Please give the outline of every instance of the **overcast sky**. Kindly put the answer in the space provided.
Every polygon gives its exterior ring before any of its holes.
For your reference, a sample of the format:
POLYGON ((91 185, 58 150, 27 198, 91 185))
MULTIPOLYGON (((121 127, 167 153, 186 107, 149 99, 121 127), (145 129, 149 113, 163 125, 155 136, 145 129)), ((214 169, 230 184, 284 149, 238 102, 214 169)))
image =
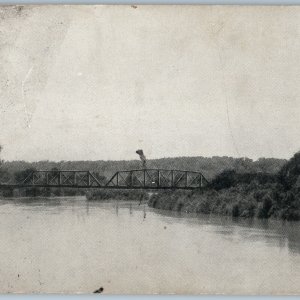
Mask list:
POLYGON ((2 158, 8 160, 59 160, 138 159, 135 150, 142 148, 148 158, 183 156, 245 156, 255 159, 262 157, 288 158, 299 150, 300 122, 300 66, 300 7, 270 7, 140 6, 136 8, 129 6, 39 6, 20 9, 13 7, 0 8, 0 127, 0 143, 4 146, 2 158))

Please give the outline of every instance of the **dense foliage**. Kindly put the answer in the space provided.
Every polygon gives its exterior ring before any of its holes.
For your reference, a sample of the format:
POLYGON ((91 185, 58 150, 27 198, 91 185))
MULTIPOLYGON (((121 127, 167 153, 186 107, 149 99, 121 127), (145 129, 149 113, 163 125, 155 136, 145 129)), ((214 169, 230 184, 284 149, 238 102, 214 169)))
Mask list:
POLYGON ((234 217, 240 217, 277 218, 289 220, 300 220, 300 153, 296 153, 293 158, 283 165, 277 174, 259 173, 239 173, 234 170, 225 170, 214 178, 207 189, 199 191, 173 191, 156 193, 149 199, 149 205, 156 208, 208 214, 212 213, 226 215, 230 215, 234 217))
MULTIPOLYGON (((210 158, 198 156, 200 157, 188 157, 166 158, 151 160, 147 160, 147 167, 150 168, 180 169, 187 170, 201 171, 207 179, 211 180, 218 174, 225 170, 230 169, 234 170, 239 173, 269 173, 273 174, 277 173, 286 162, 287 160, 270 158, 261 158, 255 161, 247 158, 218 157, 216 156, 210 158)), ((56 162, 48 161, 30 162, 20 161, 4 162, 2 166, 11 176, 13 178, 15 173, 21 171, 28 169, 46 170, 50 170, 54 168, 66 170, 89 170, 93 172, 96 172, 109 179, 116 171, 122 170, 137 169, 141 168, 141 163, 137 160, 133 160, 131 161, 66 161, 56 162)))

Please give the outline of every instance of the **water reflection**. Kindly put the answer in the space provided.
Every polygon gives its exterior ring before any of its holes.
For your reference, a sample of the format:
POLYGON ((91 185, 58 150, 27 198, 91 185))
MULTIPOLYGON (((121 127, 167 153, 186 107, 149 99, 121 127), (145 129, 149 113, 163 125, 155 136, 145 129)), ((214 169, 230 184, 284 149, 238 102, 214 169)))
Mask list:
POLYGON ((205 230, 214 232, 215 234, 224 236, 224 238, 232 241, 238 239, 246 243, 257 242, 263 242, 270 246, 273 246, 283 248, 287 247, 291 253, 296 253, 300 254, 300 224, 297 222, 289 222, 277 220, 268 220, 233 218, 231 217, 201 214, 189 214, 182 212, 161 210, 149 208, 146 203, 140 205, 136 202, 124 201, 107 201, 105 206, 100 202, 94 201, 92 204, 94 208, 101 206, 102 209, 110 209, 111 205, 115 205, 116 216, 119 214, 119 209, 128 210, 130 216, 135 211, 143 211, 143 219, 147 218, 147 212, 153 214, 163 217, 164 222, 168 224, 181 223, 188 226, 199 227, 199 230, 205 230))
POLYGON ((96 201, 88 201, 83 197, 77 197, 76 200, 71 197, 60 197, 55 198, 20 198, 3 201, 5 203, 11 203, 27 207, 27 209, 51 209, 59 206, 62 209, 70 209, 70 206, 74 212, 80 208, 84 207, 87 217, 91 210, 106 209, 111 210, 112 204, 115 208, 115 215, 119 216, 119 209, 128 210, 129 215, 133 215, 133 211, 141 211, 143 215, 143 222, 147 217, 147 212, 153 214, 163 217, 164 222, 168 224, 181 223, 190 226, 197 226, 201 230, 213 231, 215 234, 224 236, 224 238, 232 240, 239 239, 244 242, 263 242, 270 246, 276 246, 281 248, 288 247, 289 251, 293 253, 300 253, 300 226, 299 222, 290 222, 275 220, 270 220, 246 219, 212 215, 198 214, 189 214, 182 212, 153 209, 148 207, 146 202, 140 203, 133 201, 108 201, 104 202, 96 201))
POLYGON ((223 216, 196 214, 189 214, 181 212, 177 212, 160 210, 153 210, 153 212, 166 217, 166 222, 171 224, 174 222, 181 222, 187 225, 196 226, 211 225, 207 230, 211 230, 218 234, 226 236, 227 238, 238 234, 239 238, 247 242, 262 241, 271 246, 277 246, 281 248, 288 246, 289 250, 293 253, 300 253, 300 226, 299 222, 290 222, 278 220, 267 220, 234 218, 223 216))
POLYGON ((18 198, 0 199, 0 205, 13 205, 22 207, 25 209, 37 209, 42 208, 40 209, 45 209, 53 207, 61 206, 62 202, 61 198, 55 197, 44 198, 40 197, 26 197, 22 198, 18 198))

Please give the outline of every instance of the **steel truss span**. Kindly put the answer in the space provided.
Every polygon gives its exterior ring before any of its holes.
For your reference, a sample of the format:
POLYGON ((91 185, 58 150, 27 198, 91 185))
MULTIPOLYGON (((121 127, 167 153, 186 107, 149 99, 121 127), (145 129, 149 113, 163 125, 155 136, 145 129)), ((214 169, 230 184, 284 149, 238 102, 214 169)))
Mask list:
POLYGON ((138 169, 132 170, 117 171, 107 182, 101 183, 96 175, 89 171, 73 170, 41 171, 32 171, 21 183, 0 185, 0 187, 38 187, 81 188, 97 188, 120 189, 195 189, 204 188, 208 183, 208 182, 202 173, 193 171, 168 169, 138 169))

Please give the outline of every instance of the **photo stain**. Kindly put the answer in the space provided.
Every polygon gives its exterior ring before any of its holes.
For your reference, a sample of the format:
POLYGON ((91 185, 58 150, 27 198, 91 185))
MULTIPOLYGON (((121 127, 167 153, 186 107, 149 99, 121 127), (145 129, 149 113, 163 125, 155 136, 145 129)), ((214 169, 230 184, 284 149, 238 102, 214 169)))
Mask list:
POLYGON ((21 13, 24 8, 24 6, 17 6, 16 9, 18 13, 21 13))
POLYGON ((94 291, 93 293, 102 293, 104 290, 103 286, 102 288, 101 286, 100 288, 94 291))

